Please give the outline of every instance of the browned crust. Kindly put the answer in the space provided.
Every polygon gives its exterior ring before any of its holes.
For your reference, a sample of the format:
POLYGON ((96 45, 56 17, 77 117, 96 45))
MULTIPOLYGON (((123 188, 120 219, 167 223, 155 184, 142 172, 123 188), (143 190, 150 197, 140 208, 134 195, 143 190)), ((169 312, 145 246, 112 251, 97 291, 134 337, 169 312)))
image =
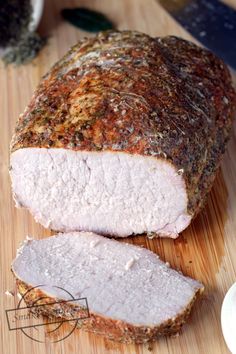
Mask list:
MULTIPOLYGON (((77 326, 82 329, 88 331, 101 335, 109 339, 125 343, 143 343, 156 340, 161 336, 166 336, 173 335, 179 332, 182 326, 186 321, 189 315, 193 305, 196 300, 204 290, 203 288, 197 289, 193 297, 190 302, 182 312, 177 316, 157 326, 140 326, 109 318, 90 312, 90 318, 83 320, 79 320, 77 326)), ((35 289, 21 280, 20 281, 15 274, 17 286, 20 293, 24 298, 25 301, 28 306, 33 306, 36 300, 40 299, 37 303, 37 305, 47 304, 61 300, 48 297, 43 291, 37 288, 35 289)), ((76 308, 76 311, 72 308, 76 306, 67 302, 59 305, 63 313, 73 313, 73 318, 79 318, 80 314, 83 309, 76 308)), ((58 305, 53 304, 51 305, 47 305, 46 310, 40 306, 37 311, 37 313, 51 317, 55 314, 55 308, 58 309, 58 305)), ((68 319, 67 317, 62 315, 60 317, 68 319)))
POLYGON ((204 203, 206 195, 211 187, 229 136, 236 99, 229 72, 223 62, 208 51, 192 43, 176 37, 153 38, 141 33, 130 31, 100 33, 97 37, 82 40, 75 46, 54 66, 41 83, 24 113, 20 116, 12 142, 11 151, 29 147, 60 148, 91 151, 121 151, 166 159, 176 166, 177 170, 183 171, 188 195, 188 212, 194 216, 204 203), (77 61, 81 62, 78 67, 73 67, 77 61))

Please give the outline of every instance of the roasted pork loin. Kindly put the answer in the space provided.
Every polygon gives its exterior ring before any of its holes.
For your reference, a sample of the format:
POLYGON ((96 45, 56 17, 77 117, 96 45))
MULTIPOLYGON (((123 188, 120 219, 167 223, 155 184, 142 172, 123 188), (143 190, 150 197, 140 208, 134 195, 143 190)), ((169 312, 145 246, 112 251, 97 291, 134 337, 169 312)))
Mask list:
POLYGON ((235 94, 227 67, 210 52, 182 39, 174 37, 152 38, 139 32, 125 31, 102 33, 93 38, 83 40, 71 49, 49 72, 43 79, 27 108, 18 121, 11 147, 11 174, 14 197, 18 205, 28 208, 35 218, 46 227, 61 231, 87 230, 110 236, 125 236, 144 233, 155 233, 160 236, 177 237, 188 225, 201 208, 212 185, 229 137, 235 105, 235 94))
POLYGON ((40 313, 50 316, 55 315, 55 309, 61 306, 60 316, 66 319, 81 318, 80 312, 85 310, 81 305, 80 300, 74 301, 72 299, 86 298, 90 315, 87 319, 78 321, 78 326, 111 339, 127 343, 132 342, 141 343, 156 339, 161 335, 168 335, 177 333, 187 318, 194 302, 204 289, 202 284, 172 269, 156 255, 147 249, 107 238, 92 233, 78 232, 74 233, 60 234, 44 239, 25 242, 12 264, 12 270, 17 280, 18 288, 28 306, 46 304, 36 308, 40 313), (69 301, 62 304, 62 300, 69 301), (54 302, 51 306, 45 305, 54 302))

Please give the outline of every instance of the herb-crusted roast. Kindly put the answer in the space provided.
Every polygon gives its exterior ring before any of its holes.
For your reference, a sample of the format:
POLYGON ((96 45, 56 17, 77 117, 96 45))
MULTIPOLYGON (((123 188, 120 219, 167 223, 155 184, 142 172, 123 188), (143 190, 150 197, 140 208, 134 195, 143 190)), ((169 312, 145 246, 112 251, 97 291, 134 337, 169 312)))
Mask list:
MULTIPOLYGON (((197 281, 185 276, 169 267, 154 254, 146 249, 107 238, 88 232, 58 234, 47 239, 27 241, 20 249, 17 256, 12 265, 12 270, 17 280, 18 289, 29 306, 35 304, 39 305, 64 300, 86 298, 90 314, 89 318, 77 323, 85 329, 103 335, 113 340, 142 343, 150 340, 154 340, 161 335, 173 334, 179 331, 182 325, 186 321, 196 298, 203 292, 203 285, 197 281)), ((71 318, 81 318, 80 311, 75 309, 81 301, 63 304, 60 316, 67 319, 70 314, 74 313, 71 318)), ((54 314, 59 305, 51 306, 39 306, 43 313, 50 316, 54 314)))
POLYGON ((229 72, 225 65, 210 52, 182 39, 174 37, 152 38, 139 32, 125 31, 101 33, 94 38, 84 39, 71 49, 45 76, 24 113, 20 116, 11 145, 11 173, 13 192, 18 205, 28 208, 37 220, 45 226, 62 231, 87 230, 115 236, 124 236, 146 232, 154 232, 162 236, 177 237, 178 233, 185 229, 202 206, 211 187, 229 136, 236 99, 229 72))

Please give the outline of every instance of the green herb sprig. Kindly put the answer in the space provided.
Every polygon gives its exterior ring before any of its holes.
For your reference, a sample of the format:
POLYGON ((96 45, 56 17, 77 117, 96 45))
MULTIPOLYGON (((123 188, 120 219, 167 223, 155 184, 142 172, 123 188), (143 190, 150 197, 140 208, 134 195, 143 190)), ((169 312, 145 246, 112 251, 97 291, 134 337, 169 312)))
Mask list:
POLYGON ((99 12, 91 10, 86 8, 79 7, 77 8, 66 8, 61 11, 62 17, 67 21, 73 25, 86 31, 91 32, 96 32, 108 30, 114 28, 113 24, 106 16, 99 12))

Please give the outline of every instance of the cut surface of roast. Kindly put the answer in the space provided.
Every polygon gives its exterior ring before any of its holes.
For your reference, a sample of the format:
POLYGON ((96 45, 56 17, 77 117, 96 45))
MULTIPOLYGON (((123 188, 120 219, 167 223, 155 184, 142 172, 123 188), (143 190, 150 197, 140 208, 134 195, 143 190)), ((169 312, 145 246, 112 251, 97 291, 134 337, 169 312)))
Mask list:
MULTIPOLYGON (((203 285, 197 281, 185 276, 171 268, 152 252, 143 248, 109 239, 92 233, 81 232, 61 234, 40 240, 30 240, 21 247, 16 258, 12 264, 12 270, 17 280, 18 287, 26 302, 31 305, 44 293, 50 298, 62 300, 71 300, 70 294, 76 298, 87 298, 88 306, 91 317, 83 321, 84 328, 108 336, 112 339, 127 341, 145 341, 153 339, 162 334, 169 334, 177 332, 185 321, 197 296, 203 291, 203 285), (109 327, 110 332, 106 333, 109 327)), ((76 303, 68 302, 67 306, 75 307, 76 303)), ((52 314, 49 306, 47 315, 52 314)), ((66 312, 62 316, 66 317, 66 312)))
POLYGON ((182 39, 174 37, 153 38, 141 33, 130 31, 101 33, 93 38, 82 40, 67 53, 49 72, 43 79, 24 113, 20 116, 11 145, 11 173, 13 192, 17 205, 28 208, 37 220, 45 226, 60 231, 91 231, 113 236, 125 236, 147 232, 163 236, 177 237, 180 232, 185 229, 204 204, 206 196, 212 185, 230 133, 235 105, 235 93, 227 67, 210 52, 182 39))
POLYGON ((187 198, 184 181, 182 177, 171 164, 164 160, 119 152, 83 152, 60 149, 28 148, 17 150, 12 156, 11 165, 14 172, 12 180, 15 198, 32 212, 36 219, 45 226, 53 229, 66 231, 79 230, 97 231, 102 234, 125 236, 134 233, 139 234, 155 230, 160 235, 176 235, 186 227, 191 220, 187 213, 187 198))

